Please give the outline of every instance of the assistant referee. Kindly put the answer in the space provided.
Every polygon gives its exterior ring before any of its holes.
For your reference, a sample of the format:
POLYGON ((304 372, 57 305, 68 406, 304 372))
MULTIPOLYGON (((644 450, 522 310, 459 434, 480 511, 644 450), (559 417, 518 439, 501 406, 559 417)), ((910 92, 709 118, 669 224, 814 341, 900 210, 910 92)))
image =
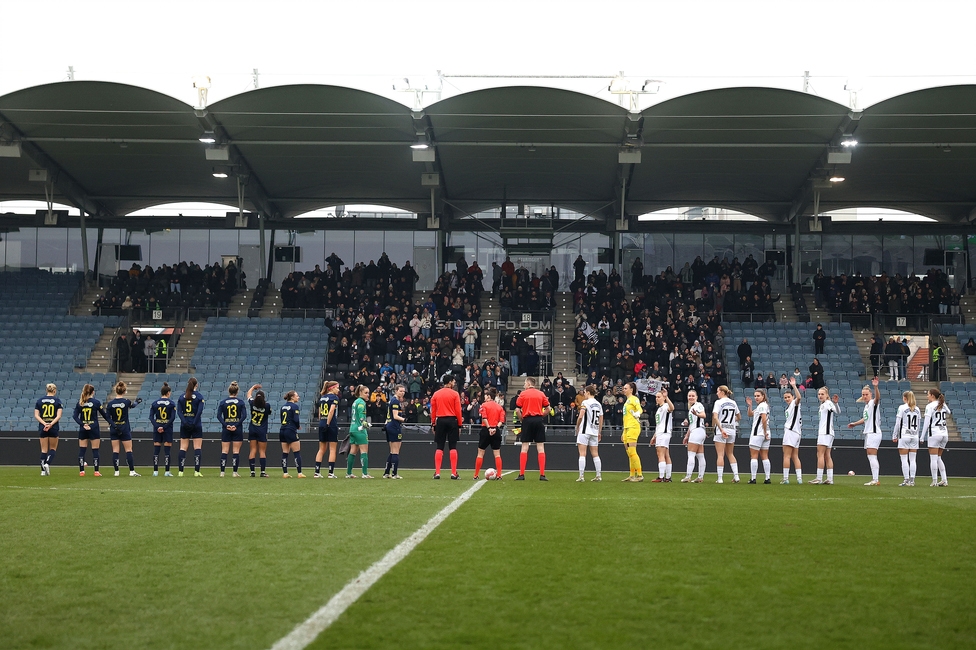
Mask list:
POLYGON ((522 448, 520 456, 520 473, 516 480, 520 481, 525 480, 525 472, 530 444, 535 443, 537 448, 540 477, 540 481, 547 481, 545 474, 545 432, 544 413, 548 412, 550 405, 549 401, 545 394, 536 388, 536 380, 531 377, 526 377, 523 390, 519 395, 516 401, 517 411, 522 422, 521 435, 522 448))
POLYGON ((456 380, 454 376, 448 376, 443 383, 443 387, 436 391, 432 397, 430 404, 430 416, 435 439, 435 454, 434 461, 435 471, 433 479, 439 480, 443 459, 443 447, 447 444, 450 452, 451 480, 459 480, 457 469, 457 447, 460 427, 463 421, 459 393, 455 390, 456 380))

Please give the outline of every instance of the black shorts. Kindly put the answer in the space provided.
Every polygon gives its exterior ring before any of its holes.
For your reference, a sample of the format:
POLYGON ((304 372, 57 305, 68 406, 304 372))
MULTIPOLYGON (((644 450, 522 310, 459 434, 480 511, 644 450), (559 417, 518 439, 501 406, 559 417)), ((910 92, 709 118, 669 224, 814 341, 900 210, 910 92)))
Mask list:
POLYGON ((437 449, 442 449, 447 442, 450 449, 455 449, 459 440, 459 426, 457 420, 453 418, 438 418, 434 428, 435 434, 435 445, 437 449))
POLYGON ((318 439, 320 443, 338 443, 338 432, 337 428, 326 426, 319 426, 318 433, 318 439))
POLYGON ((78 437, 79 440, 100 440, 100 432, 98 429, 94 429, 88 430, 80 429, 78 437))
POLYGON ((189 424, 181 424, 180 433, 180 439, 187 439, 194 438, 192 439, 202 438, 203 433, 201 425, 189 424))
POLYGON ((44 431, 44 425, 38 424, 39 436, 42 438, 47 437, 51 437, 55 438, 59 437, 59 424, 56 424, 49 429, 48 431, 44 431))
POLYGON ((260 431, 250 430, 248 436, 248 441, 254 441, 263 443, 267 443, 268 439, 267 431, 260 431))
POLYGON ((388 424, 384 426, 384 432, 388 443, 392 443, 401 442, 403 437, 402 432, 402 428, 398 427, 394 428, 388 424))
POLYGON ((492 450, 499 450, 501 446, 501 434, 500 427, 496 428, 496 432, 495 435, 489 435, 489 429, 485 426, 481 426, 478 446, 479 450, 487 449, 490 446, 492 450))
POLYGON ((523 418, 520 439, 521 443, 543 443, 546 441, 545 436, 545 425, 543 416, 527 416, 523 418))
POLYGON ((298 434, 297 432, 287 431, 279 431, 279 441, 283 443, 291 444, 299 441, 298 434))
POLYGON ((243 442, 243 433, 242 426, 238 425, 235 431, 231 431, 225 428, 222 428, 221 436, 221 440, 223 443, 234 442, 243 442))
POLYGON ((131 431, 129 425, 120 426, 110 425, 110 434, 111 440, 126 441, 131 441, 131 431))
POLYGON ((172 445, 174 438, 173 432, 171 428, 164 428, 164 432, 160 433, 155 429, 153 431, 153 440, 154 444, 170 443, 172 445))

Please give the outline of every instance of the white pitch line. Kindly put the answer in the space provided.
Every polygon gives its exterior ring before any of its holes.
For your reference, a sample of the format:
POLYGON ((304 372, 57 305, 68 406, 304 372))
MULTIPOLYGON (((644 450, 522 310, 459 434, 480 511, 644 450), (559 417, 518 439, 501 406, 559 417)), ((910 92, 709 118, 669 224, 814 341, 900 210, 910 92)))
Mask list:
POLYGON ((279 640, 272 646, 272 650, 302 650, 310 644, 384 575, 411 552, 440 524, 478 491, 487 481, 479 480, 476 484, 457 497, 429 520, 420 528, 400 543, 379 560, 348 583, 323 606, 286 636, 279 640))

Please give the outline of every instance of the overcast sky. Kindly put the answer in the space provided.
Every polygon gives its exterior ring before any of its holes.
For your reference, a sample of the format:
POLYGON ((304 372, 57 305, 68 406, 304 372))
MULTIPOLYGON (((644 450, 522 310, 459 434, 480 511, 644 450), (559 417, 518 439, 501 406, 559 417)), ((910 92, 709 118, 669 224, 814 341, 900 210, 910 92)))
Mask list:
POLYGON ((0 93, 66 79, 68 65, 74 66, 76 79, 108 80, 142 85, 194 103, 193 76, 211 76, 210 103, 252 88, 251 70, 258 67, 260 86, 307 82, 345 85, 378 92, 409 104, 413 98, 391 90, 392 79, 404 77, 436 86, 438 69, 445 73, 444 96, 491 85, 528 83, 556 85, 616 100, 605 91, 609 77, 622 70, 637 83, 649 78, 664 80, 659 94, 642 98, 642 106, 698 90, 735 85, 754 85, 801 89, 803 71, 810 70, 812 92, 845 104, 850 100, 845 83, 857 89, 860 109, 895 94, 927 86, 976 82, 976 60, 971 43, 976 7, 974 1, 876 2, 845 1, 707 2, 702 1, 490 2, 410 2, 184 1, 140 2, 4 0, 4 54, 0 59, 0 93), (596 75, 605 79, 457 79, 449 75, 596 75))

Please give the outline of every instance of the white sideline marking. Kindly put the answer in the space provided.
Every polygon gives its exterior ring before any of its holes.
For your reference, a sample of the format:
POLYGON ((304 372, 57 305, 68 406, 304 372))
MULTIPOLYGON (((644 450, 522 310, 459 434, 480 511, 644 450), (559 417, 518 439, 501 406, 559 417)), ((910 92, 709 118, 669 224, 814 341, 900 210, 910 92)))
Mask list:
MULTIPOLYGON (((420 528, 400 543, 379 560, 348 583, 323 606, 286 636, 275 643, 270 650, 302 650, 310 644, 376 582, 414 549, 442 522, 480 489, 487 481, 479 480, 476 484, 457 497, 429 520, 420 528)), ((509 471, 502 475, 513 473, 509 471)))

